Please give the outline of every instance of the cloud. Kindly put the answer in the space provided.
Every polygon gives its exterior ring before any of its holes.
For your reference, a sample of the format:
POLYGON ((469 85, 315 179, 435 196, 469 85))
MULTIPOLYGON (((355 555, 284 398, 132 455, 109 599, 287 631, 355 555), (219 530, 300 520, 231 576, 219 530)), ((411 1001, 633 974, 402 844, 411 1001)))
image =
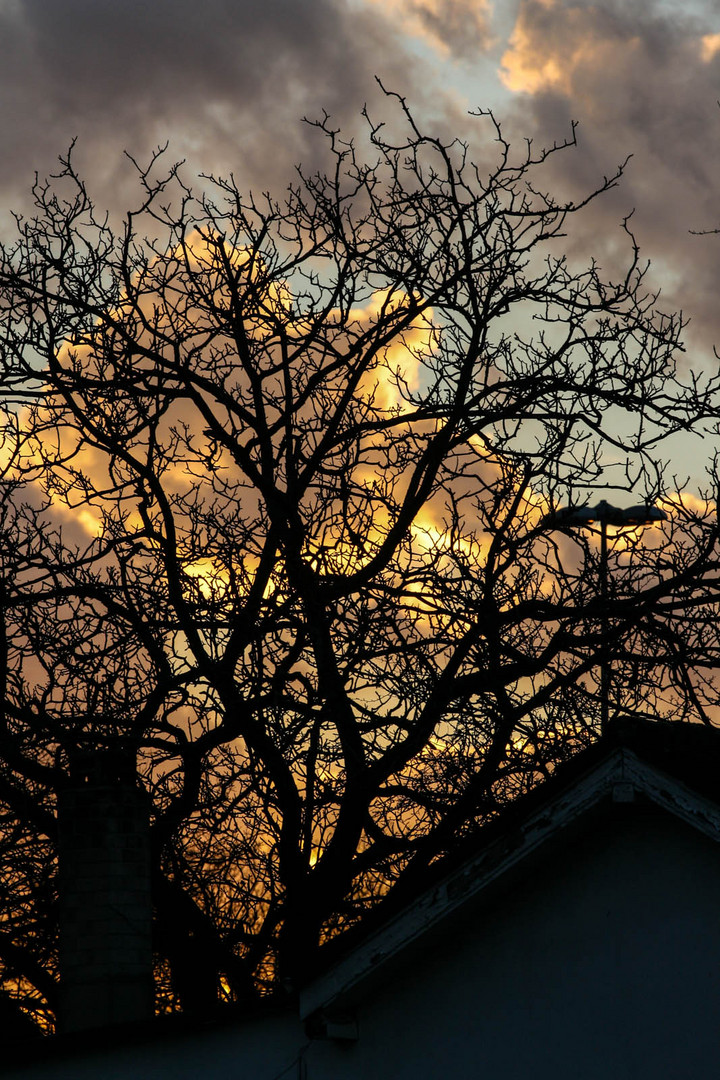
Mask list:
POLYGON ((514 92, 534 94, 546 91, 557 91, 569 96, 573 91, 573 79, 576 73, 589 66, 607 70, 608 60, 615 67, 618 49, 634 50, 640 41, 636 36, 628 38, 600 8, 562 7, 552 0, 532 0, 523 6, 501 63, 500 78, 506 87, 514 92), (558 14, 562 14, 562 33, 557 26, 558 14))
POLYGON ((654 261, 654 281, 663 285, 665 309, 682 307, 693 320, 690 333, 696 357, 711 357, 710 344, 720 342, 716 294, 720 270, 720 241, 690 236, 690 231, 719 225, 717 177, 720 173, 720 111, 716 103, 720 61, 720 37, 698 13, 685 15, 657 2, 636 5, 604 0, 591 4, 568 0, 523 0, 498 75, 517 98, 510 125, 512 136, 531 135, 545 146, 568 134, 572 118, 580 121, 578 151, 556 156, 547 168, 548 186, 576 196, 588 190, 628 155, 634 155, 619 190, 594 204, 587 215, 582 248, 607 260, 620 243, 617 223, 634 208, 633 226, 645 255, 654 261))
POLYGON ((342 122, 357 115, 364 101, 373 94, 375 72, 405 92, 412 85, 412 70, 396 30, 379 12, 333 0, 208 0, 202 5, 186 0, 128 0, 122 4, 101 0, 17 0, 0 4, 0 23, 4 60, 0 76, 0 135, 4 149, 0 166, 0 199, 16 203, 29 186, 35 168, 44 176, 77 134, 80 166, 111 195, 123 183, 122 149, 145 159, 156 144, 170 139, 172 155, 190 157, 192 166, 207 171, 234 172, 246 182, 262 188, 288 184, 295 160, 312 158, 315 144, 299 119, 306 113, 316 117, 324 107, 342 122))
POLYGON ((491 12, 489 0, 369 0, 398 23, 404 34, 419 38, 442 55, 459 59, 471 59, 487 49, 491 42, 490 24, 491 12))
POLYGON ((708 63, 712 61, 720 49, 720 33, 704 34, 701 39, 700 58, 704 63, 708 63))
MULTIPOLYGON (((23 209, 34 169, 46 176, 75 134, 79 136, 76 160, 100 206, 123 207, 137 203, 136 177, 121 153, 125 147, 144 162, 154 146, 170 138, 170 158, 187 156, 189 178, 199 171, 235 174, 241 187, 282 194, 299 160, 309 172, 323 164, 323 140, 299 120, 327 109, 344 132, 357 133, 361 105, 368 100, 373 118, 386 119, 393 107, 378 103, 373 74, 405 95, 426 128, 448 137, 473 131, 459 104, 463 93, 479 99, 467 83, 469 64, 453 66, 452 60, 479 58, 484 72, 494 56, 510 104, 498 110, 515 145, 532 135, 538 145, 566 137, 573 117, 580 121, 578 150, 553 157, 540 178, 549 191, 577 196, 586 193, 631 152, 634 156, 621 187, 587 209, 584 232, 567 245, 583 261, 596 254, 608 271, 623 239, 617 223, 635 206, 633 221, 645 255, 652 257, 667 309, 682 305, 691 316, 694 359, 712 358, 710 343, 720 343, 715 287, 720 275, 720 237, 691 237, 689 230, 720 226, 716 179, 720 173, 720 111, 717 107, 720 41, 709 0, 674 8, 667 0, 630 4, 622 0, 518 0, 514 31, 503 53, 492 40, 514 9, 496 4, 493 25, 489 0, 302 0, 209 0, 202 6, 185 0, 115 3, 97 0, 0 0, 0 29, 5 47, 0 79, 0 202, 23 209), (462 69, 464 82, 439 84, 438 78, 462 69), (429 62, 418 62, 418 39, 429 62)), ((485 85, 478 75, 480 102, 485 85)))

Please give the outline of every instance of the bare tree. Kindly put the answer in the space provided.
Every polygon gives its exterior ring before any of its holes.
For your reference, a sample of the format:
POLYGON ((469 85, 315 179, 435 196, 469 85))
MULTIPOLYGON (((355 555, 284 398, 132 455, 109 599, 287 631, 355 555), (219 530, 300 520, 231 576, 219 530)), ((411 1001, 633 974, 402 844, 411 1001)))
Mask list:
POLYGON ((325 175, 299 175, 283 200, 243 195, 233 180, 205 177, 197 197, 161 156, 139 172, 143 201, 116 232, 96 211, 68 156, 58 177, 35 186, 36 212, 1 251, 0 332, 4 392, 2 571, 4 715, 0 732, 5 929, 0 936, 6 992, 52 1011, 55 977, 53 894, 54 800, 77 750, 122 748, 136 755, 138 775, 151 795, 159 1007, 205 1008, 220 995, 238 1001, 298 986, 320 960, 324 943, 393 895, 409 895, 432 863, 597 734, 601 627, 612 626, 613 699, 622 710, 711 721, 717 695, 708 673, 717 656, 713 611, 718 583, 715 517, 708 505, 677 500, 666 532, 620 537, 612 548, 608 599, 597 593, 598 551, 592 535, 565 536, 546 527, 545 512, 560 500, 584 501, 613 485, 652 500, 665 494, 658 446, 676 432, 717 424, 717 385, 676 373, 682 321, 657 311, 627 223, 628 266, 612 281, 594 264, 575 268, 560 247, 572 219, 619 180, 622 169, 580 203, 557 202, 534 178, 549 154, 572 152, 572 143, 515 156, 491 116, 478 115, 486 163, 475 165, 464 145, 424 135, 399 98, 400 137, 370 123, 364 154, 322 120, 334 167, 325 175))

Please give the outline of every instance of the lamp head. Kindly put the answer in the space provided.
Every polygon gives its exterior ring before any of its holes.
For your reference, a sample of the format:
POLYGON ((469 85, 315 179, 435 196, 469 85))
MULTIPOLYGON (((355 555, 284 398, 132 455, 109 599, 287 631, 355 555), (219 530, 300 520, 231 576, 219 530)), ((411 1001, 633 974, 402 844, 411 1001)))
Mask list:
POLYGON ((601 523, 619 526, 638 526, 647 525, 668 519, 667 513, 659 508, 645 503, 624 509, 613 506, 605 500, 600 500, 595 507, 583 506, 559 507, 545 517, 545 523, 554 528, 588 527, 596 523, 601 523))
POLYGON ((660 508, 650 505, 644 504, 630 507, 622 511, 623 517, 623 523, 634 525, 645 525, 660 521, 668 520, 668 514, 660 508))

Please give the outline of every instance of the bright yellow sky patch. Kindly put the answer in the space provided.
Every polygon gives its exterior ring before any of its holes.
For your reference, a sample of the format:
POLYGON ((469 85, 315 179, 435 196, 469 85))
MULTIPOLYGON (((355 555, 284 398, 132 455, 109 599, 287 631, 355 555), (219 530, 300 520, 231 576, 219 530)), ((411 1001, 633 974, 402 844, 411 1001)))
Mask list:
MULTIPOLYGON (((399 385, 404 384, 413 392, 420 386, 421 366, 421 356, 431 354, 433 341, 432 310, 427 310, 421 320, 407 328, 402 336, 388 345, 384 351, 381 364, 370 370, 360 384, 360 394, 372 398, 376 407, 385 410, 398 409, 402 411, 408 407, 399 385)), ((407 298, 404 293, 382 290, 375 293, 365 307, 354 309, 351 313, 351 319, 369 325, 376 321, 385 307, 394 310, 402 307, 407 298)))
POLYGON ((701 38, 701 44, 700 53, 702 61, 706 63, 710 62, 720 50, 720 33, 715 33, 706 35, 701 38))
POLYGON ((211 558, 199 558, 183 567, 185 574, 192 578, 197 579, 201 593, 207 599, 212 597, 219 586, 224 592, 229 582, 229 576, 225 568, 219 568, 211 558))

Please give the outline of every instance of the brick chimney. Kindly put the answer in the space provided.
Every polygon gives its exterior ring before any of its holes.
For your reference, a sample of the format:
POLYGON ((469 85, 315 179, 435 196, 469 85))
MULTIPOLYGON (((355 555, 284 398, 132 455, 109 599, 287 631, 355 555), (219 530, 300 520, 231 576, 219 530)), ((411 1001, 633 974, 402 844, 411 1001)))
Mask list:
POLYGON ((60 1001, 58 1030, 68 1032, 148 1020, 153 1012, 150 872, 148 802, 136 778, 134 758, 115 752, 78 753, 71 762, 71 781, 58 798, 60 1001))

